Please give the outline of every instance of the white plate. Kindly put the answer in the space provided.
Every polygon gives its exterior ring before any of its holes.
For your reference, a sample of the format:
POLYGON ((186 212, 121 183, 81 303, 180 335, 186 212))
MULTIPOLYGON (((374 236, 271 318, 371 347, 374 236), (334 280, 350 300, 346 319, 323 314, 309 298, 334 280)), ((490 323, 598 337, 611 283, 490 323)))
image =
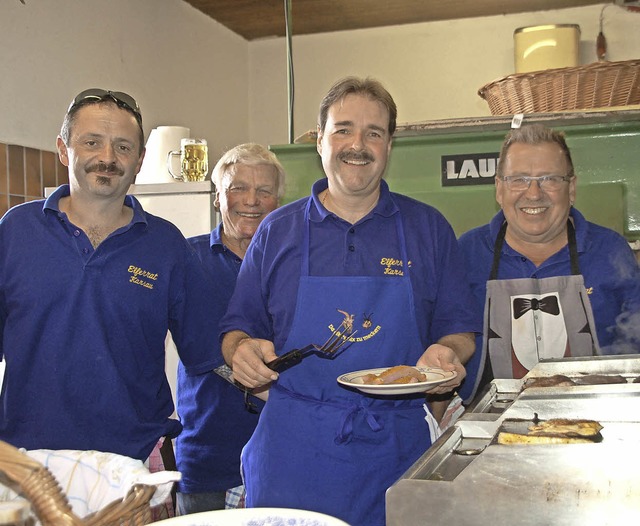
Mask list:
POLYGON ((305 510, 281 508, 243 508, 241 509, 229 509, 197 513, 168 519, 152 523, 156 526, 284 526, 349 526, 348 524, 336 518, 320 513, 305 510))
POLYGON ((362 378, 368 374, 378 374, 390 368, 388 367, 357 371, 341 375, 336 379, 339 383, 345 386, 355 388, 367 394, 386 395, 392 395, 409 394, 423 392, 434 386, 443 383, 456 377, 457 373, 454 371, 446 371, 436 368, 421 366, 414 367, 426 375, 427 380, 423 382, 400 384, 374 385, 364 384, 362 378))

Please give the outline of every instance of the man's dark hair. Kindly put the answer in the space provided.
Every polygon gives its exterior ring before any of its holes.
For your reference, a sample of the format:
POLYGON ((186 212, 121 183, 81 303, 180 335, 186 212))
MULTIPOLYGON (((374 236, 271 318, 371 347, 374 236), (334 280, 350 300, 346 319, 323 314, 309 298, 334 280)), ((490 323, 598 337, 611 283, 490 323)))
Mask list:
POLYGON ((349 94, 363 95, 383 105, 389 111, 389 120, 388 127, 389 135, 392 136, 396 129, 397 107, 392 97, 379 81, 369 78, 362 79, 355 77, 346 77, 335 83, 323 99, 320 105, 318 121, 319 131, 323 132, 327 122, 329 109, 332 105, 341 100, 349 94))
POLYGON ((145 145, 144 140, 144 133, 141 114, 137 113, 126 105, 121 103, 117 100, 107 95, 100 99, 87 99, 71 105, 65 115, 61 129, 60 136, 67 147, 69 144, 71 129, 75 121, 76 115, 80 108, 93 104, 113 104, 120 108, 125 110, 134 116, 139 128, 139 154, 142 154, 145 145))

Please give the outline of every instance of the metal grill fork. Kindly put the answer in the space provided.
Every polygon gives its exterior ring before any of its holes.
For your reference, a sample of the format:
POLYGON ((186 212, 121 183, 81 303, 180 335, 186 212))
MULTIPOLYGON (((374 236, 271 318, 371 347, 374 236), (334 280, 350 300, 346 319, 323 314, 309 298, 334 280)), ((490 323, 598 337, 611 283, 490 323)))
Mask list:
POLYGON ((322 345, 312 344, 306 346, 300 349, 295 349, 286 353, 265 365, 275 371, 280 371, 298 363, 306 356, 310 354, 321 354, 329 357, 333 355, 348 342, 350 337, 358 331, 353 331, 353 324, 350 320, 345 319, 338 328, 334 330, 327 340, 322 345))
MULTIPOLYGON (((271 370, 279 372, 299 363, 304 357, 310 354, 319 354, 325 357, 331 357, 348 342, 350 337, 358 331, 353 331, 353 323, 351 319, 346 317, 338 328, 335 329, 323 345, 311 344, 299 349, 295 349, 284 354, 272 361, 266 364, 271 370)), ((258 412, 256 404, 252 401, 250 397, 252 390, 236 382, 236 385, 242 389, 244 393, 244 402, 246 410, 254 414, 258 412)))

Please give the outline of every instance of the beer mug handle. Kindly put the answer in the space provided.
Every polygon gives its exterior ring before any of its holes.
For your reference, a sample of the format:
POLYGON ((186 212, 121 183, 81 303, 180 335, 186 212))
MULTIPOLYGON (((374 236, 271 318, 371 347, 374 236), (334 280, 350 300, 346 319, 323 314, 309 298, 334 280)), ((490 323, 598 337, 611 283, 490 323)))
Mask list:
POLYGON ((169 173, 174 179, 182 181, 183 179, 181 175, 177 175, 173 173, 172 168, 172 160, 173 156, 179 156, 181 155, 181 151, 177 150, 179 151, 169 151, 167 157, 166 165, 169 173))

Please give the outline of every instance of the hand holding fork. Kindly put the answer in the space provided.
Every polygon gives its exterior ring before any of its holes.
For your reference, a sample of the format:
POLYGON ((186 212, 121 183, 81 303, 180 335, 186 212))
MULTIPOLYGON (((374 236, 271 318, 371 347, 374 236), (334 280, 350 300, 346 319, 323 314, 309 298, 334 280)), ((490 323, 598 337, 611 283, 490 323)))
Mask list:
MULTIPOLYGON (((273 344, 266 340, 252 339, 238 332, 236 339, 229 347, 234 347, 232 358, 235 384, 245 392, 245 404, 250 411, 255 409, 248 396, 253 389, 264 385, 277 379, 277 374, 264 375, 256 377, 256 373, 260 374, 261 364, 256 362, 256 357, 264 360, 266 356, 274 354, 273 344), (246 373, 248 365, 251 373, 246 373)), ((311 344, 299 349, 295 349, 263 364, 275 373, 282 371, 297 364, 306 357, 315 354, 324 358, 334 358, 339 350, 349 342, 349 338, 354 334, 352 318, 346 316, 338 328, 334 329, 326 341, 322 344, 311 344)), ((223 340, 223 353, 227 342, 223 340)))

